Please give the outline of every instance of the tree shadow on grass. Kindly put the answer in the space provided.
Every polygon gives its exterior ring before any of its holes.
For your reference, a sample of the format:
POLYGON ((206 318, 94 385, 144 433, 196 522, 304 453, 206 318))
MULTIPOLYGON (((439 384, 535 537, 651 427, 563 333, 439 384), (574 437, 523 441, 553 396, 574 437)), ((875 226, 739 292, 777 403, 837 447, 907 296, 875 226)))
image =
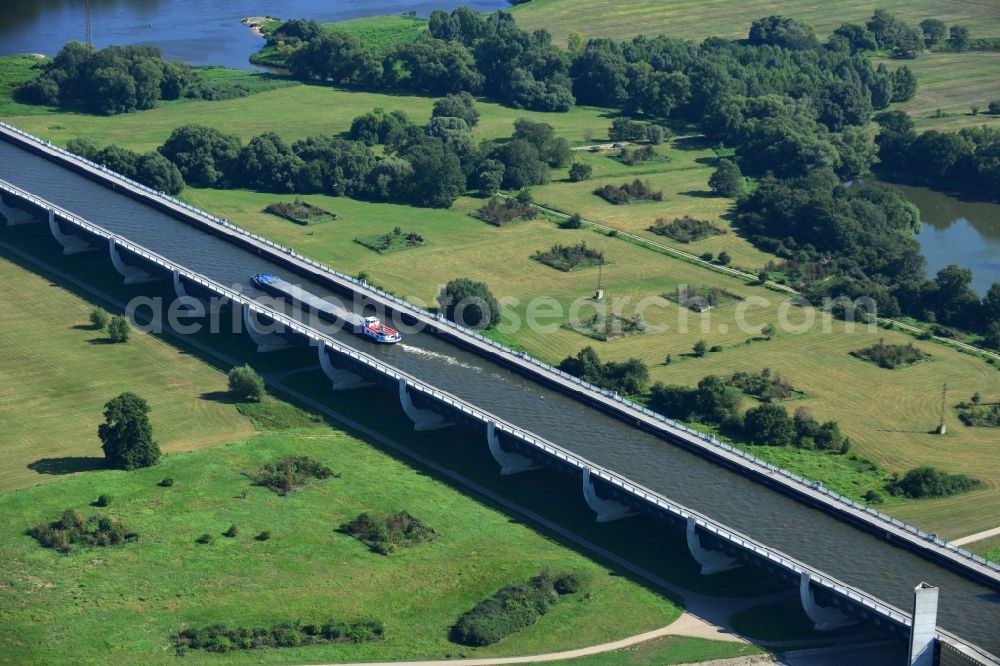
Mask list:
POLYGON ((199 397, 203 400, 215 402, 223 404, 236 404, 240 402, 234 394, 228 391, 213 391, 202 393, 199 397))
POLYGON ((62 475, 82 472, 103 470, 108 469, 104 458, 93 456, 63 456, 65 457, 47 458, 39 459, 27 465, 28 468, 40 474, 55 475, 62 475))
POLYGON ((715 192, 708 190, 691 190, 678 193, 683 196, 693 197, 698 198, 718 198, 718 196, 715 192))
POLYGON ((99 338, 93 338, 88 340, 87 342, 92 345, 111 345, 116 343, 109 338, 103 337, 99 338))

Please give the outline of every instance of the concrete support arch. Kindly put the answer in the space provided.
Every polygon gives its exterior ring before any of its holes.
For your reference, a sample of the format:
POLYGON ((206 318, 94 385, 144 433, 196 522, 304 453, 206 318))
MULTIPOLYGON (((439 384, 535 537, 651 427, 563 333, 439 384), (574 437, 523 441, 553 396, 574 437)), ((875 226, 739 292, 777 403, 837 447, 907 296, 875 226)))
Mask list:
POLYGON ((0 214, 6 219, 6 226, 11 227, 40 222, 40 220, 31 213, 25 210, 7 205, 0 196, 0 214))
POLYGON ((492 421, 487 421, 487 440, 489 448, 491 454, 501 467, 501 475, 510 475, 540 468, 532 459, 517 453, 505 451, 501 446, 498 436, 495 431, 495 423, 492 421))
POLYGON ((112 262, 115 268, 122 276, 126 285, 138 284, 152 281, 156 279, 152 274, 141 268, 127 264, 122 258, 118 247, 114 239, 110 237, 109 242, 109 251, 112 262))
POLYGON ((584 468, 582 474, 582 482, 584 498, 588 506, 597 514, 596 519, 598 523, 611 522, 628 517, 635 514, 627 506, 615 500, 605 499, 598 496, 589 468, 584 468))
POLYGON ((801 572, 800 577, 800 600, 806 614, 813 623, 816 630, 821 631, 831 631, 853 623, 854 620, 836 608, 820 606, 815 600, 811 587, 811 578, 807 572, 801 572))
POLYGON ((55 218, 55 211, 49 208, 48 215, 49 229, 55 239, 63 248, 63 254, 67 256, 90 250, 96 249, 93 245, 83 238, 64 233, 61 229, 58 222, 55 218))
POLYGON ((688 549, 695 560, 701 567, 700 574, 705 575, 712 575, 739 567, 740 562, 721 551, 708 549, 704 547, 697 532, 697 527, 695 518, 688 516, 686 527, 686 537, 688 549))
POLYGON ((332 383, 332 389, 336 391, 353 389, 369 385, 360 375, 351 372, 345 369, 338 368, 334 366, 329 356, 326 345, 321 344, 317 347, 320 364, 324 372, 332 383))
POLYGON ((172 270, 172 281, 175 293, 179 299, 183 299, 189 297, 189 295, 183 283, 180 275, 177 270, 172 270))
POLYGON ((243 318, 246 331, 257 346, 257 351, 261 353, 276 351, 289 347, 290 343, 278 334, 263 332, 258 329, 259 324, 256 319, 256 315, 251 312, 248 305, 243 304, 243 318))
POLYGON ((422 409, 415 406, 409 394, 407 385, 404 379, 399 379, 399 396, 402 408, 404 412, 414 424, 414 431, 428 431, 443 428, 451 424, 446 421, 442 416, 428 409, 422 409))

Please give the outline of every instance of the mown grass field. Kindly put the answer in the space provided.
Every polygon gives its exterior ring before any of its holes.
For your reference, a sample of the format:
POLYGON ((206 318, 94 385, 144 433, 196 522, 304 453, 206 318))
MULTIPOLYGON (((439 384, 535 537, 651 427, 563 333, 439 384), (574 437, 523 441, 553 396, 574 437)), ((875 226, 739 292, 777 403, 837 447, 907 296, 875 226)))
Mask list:
POLYGON ((893 107, 907 112, 913 119, 918 130, 933 129, 942 131, 957 130, 963 127, 985 125, 1000 127, 1000 116, 986 114, 990 100, 1000 100, 1000 52, 968 52, 964 53, 931 53, 910 61, 886 60, 887 68, 894 69, 905 63, 918 77, 919 85, 917 93, 913 100, 893 107), (973 115, 970 108, 974 105, 979 107, 979 115, 973 115))
MULTIPOLYGON (((553 363, 591 344, 607 359, 641 358, 651 366, 652 380, 694 385, 702 376, 769 367, 787 377, 807 397, 787 403, 790 409, 805 405, 820 419, 836 419, 855 443, 855 452, 896 473, 924 463, 955 472, 964 472, 987 481, 987 490, 943 500, 892 506, 892 510, 944 535, 957 536, 992 527, 1000 504, 1000 456, 994 447, 995 431, 963 427, 951 416, 951 434, 943 438, 927 434, 937 422, 942 382, 947 382, 956 400, 978 390, 986 396, 1000 391, 1000 372, 980 360, 932 343, 919 343, 934 354, 934 362, 898 371, 886 371, 852 357, 848 353, 883 338, 892 343, 911 339, 898 332, 861 328, 849 334, 836 322, 826 334, 818 324, 805 334, 780 334, 772 341, 747 344, 767 322, 780 327, 782 312, 791 325, 801 324, 804 312, 788 306, 784 296, 589 230, 561 230, 548 220, 522 223, 498 229, 466 215, 481 201, 464 198, 449 212, 309 196, 306 200, 337 213, 342 219, 316 227, 300 227, 260 212, 275 196, 251 192, 188 189, 186 199, 353 275, 364 270, 372 281, 418 303, 431 305, 441 285, 455 277, 466 276, 485 281, 499 297, 517 299, 508 312, 524 322, 531 299, 543 294, 562 307, 563 316, 538 320, 542 327, 523 327, 503 337, 553 363), (581 241, 604 251, 608 262, 601 275, 608 299, 628 299, 623 308, 627 316, 643 298, 654 297, 681 284, 723 287, 743 296, 767 299, 768 305, 745 308, 746 331, 740 329, 735 303, 710 312, 705 318, 672 305, 649 307, 643 317, 647 325, 667 325, 666 332, 633 336, 603 343, 560 327, 575 300, 591 296, 597 284, 597 269, 558 272, 530 259, 531 253, 559 241, 567 245, 581 241), (401 253, 381 256, 352 242, 361 232, 386 233, 401 225, 424 236, 426 245, 401 253), (725 349, 698 360, 688 354, 699 338, 725 349), (673 364, 663 365, 668 352, 673 364)), ((821 480, 837 490, 857 496, 880 481, 861 465, 846 465, 835 457, 806 455, 796 451, 760 451, 796 471, 821 480)), ((594 312, 592 306, 581 307, 582 318, 594 312)))
POLYGON ((6 287, 0 303, 0 344, 4 359, 0 366, 0 445, 5 461, 0 472, 0 492, 58 479, 59 475, 98 467, 104 459, 97 433, 105 402, 123 391, 132 391, 148 399, 157 440, 164 451, 173 452, 203 448, 245 436, 252 431, 250 423, 230 406, 202 398, 203 394, 225 389, 225 379, 217 370, 146 335, 135 334, 127 344, 104 344, 105 333, 90 329, 88 318, 91 306, 74 295, 11 262, 0 251, 0 280, 6 287))
POLYGON ((661 34, 700 41, 709 36, 745 39, 752 21, 773 14, 790 16, 810 22, 823 37, 845 22, 863 23, 876 8, 885 9, 914 26, 925 18, 938 18, 948 23, 968 26, 975 37, 1000 36, 1000 9, 993 3, 970 0, 887 0, 876 3, 869 0, 846 0, 835 3, 810 3, 779 1, 749 3, 736 0, 675 0, 669 3, 652 3, 645 0, 592 0, 582 3, 571 0, 534 0, 511 9, 519 25, 529 30, 543 28, 549 30, 557 41, 564 42, 571 31, 581 32, 587 37, 607 37, 624 38, 639 34, 661 34))
POLYGON ((544 652, 596 644, 666 625, 680 613, 668 600, 553 542, 531 529, 351 437, 325 426, 259 434, 243 442, 194 453, 171 455, 154 468, 129 473, 104 471, 0 496, 0 552, 5 562, 4 586, 0 587, 0 660, 5 662, 90 663, 157 661, 192 663, 240 663, 252 659, 274 664, 412 658, 440 658, 461 653, 495 655, 544 652), (387 640, 370 644, 299 648, 217 656, 196 653, 174 658, 170 637, 181 628, 218 623, 249 627, 297 619, 308 622, 374 616, 386 621, 387 640), (589 579, 590 598, 578 594, 561 602, 536 625, 488 649, 472 650, 448 642, 448 630, 460 614, 503 585, 526 580, 544 568, 577 572, 589 579), (23 531, 31 525, 54 519, 67 507, 116 516, 140 535, 138 543, 103 549, 81 549, 67 556, 43 549, 23 531), (336 529, 363 511, 383 514, 406 509, 432 526, 440 535, 436 541, 384 557, 336 529), (343 474, 285 497, 252 485, 245 473, 291 453, 309 455, 343 474), (108 510, 87 506, 101 492, 115 497, 108 510), (202 532, 217 536, 209 546, 194 543, 202 532), (233 523, 240 529, 237 539, 220 536, 233 523), (259 543, 253 536, 270 529, 271 540, 259 543), (156 485, 166 475, 175 480, 171 489, 156 485))

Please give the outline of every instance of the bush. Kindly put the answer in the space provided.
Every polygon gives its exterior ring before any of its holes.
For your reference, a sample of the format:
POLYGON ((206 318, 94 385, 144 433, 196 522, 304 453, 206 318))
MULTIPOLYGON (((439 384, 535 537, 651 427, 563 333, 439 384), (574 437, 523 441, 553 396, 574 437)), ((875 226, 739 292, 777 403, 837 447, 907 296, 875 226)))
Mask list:
POLYGON ((131 326, 129 321, 125 316, 115 315, 110 320, 107 327, 109 338, 114 343, 124 343, 129 340, 131 332, 131 326))
POLYGON ((110 316, 107 311, 100 307, 95 307, 90 314, 89 319, 93 327, 98 330, 102 330, 106 328, 110 321, 110 316))
POLYGON ((70 553, 74 545, 105 546, 117 545, 138 540, 138 535, 130 530, 116 518, 109 516, 93 516, 86 518, 79 512, 73 509, 66 509, 57 521, 36 525, 28 530, 27 534, 37 540, 43 547, 52 548, 64 554, 70 553))
POLYGON ((699 357, 704 357, 708 349, 707 341, 703 340, 698 340, 695 344, 692 349, 694 356, 699 357))
POLYGON ((561 595, 573 594, 579 591, 583 585, 583 580, 578 574, 566 573, 557 577, 554 582, 554 589, 561 595))
POLYGON ((726 232, 708 221, 696 219, 686 215, 682 218, 675 218, 672 222, 668 222, 663 218, 658 218, 647 230, 660 235, 667 236, 684 243, 695 242, 711 236, 725 234, 726 232))
POLYGON ((887 485, 887 490, 894 495, 902 495, 912 499, 928 498, 949 496, 965 492, 981 487, 983 482, 963 474, 950 474, 928 466, 923 466, 908 471, 902 479, 895 479, 887 485))
POLYGON ((437 300, 440 309, 449 320, 474 329, 487 329, 499 323, 502 313, 500 305, 486 284, 466 278, 457 278, 448 282, 438 295, 437 300))
POLYGON ((736 372, 727 381, 727 385, 737 388, 747 394, 766 402, 776 402, 786 400, 792 397, 795 391, 791 384, 778 373, 772 373, 768 367, 758 372, 752 373, 740 371, 736 372))
POLYGON ((307 484, 313 479, 324 480, 333 477, 334 473, 330 468, 307 456, 294 455, 285 457, 276 463, 264 465, 255 474, 249 475, 255 485, 264 486, 281 495, 288 495, 294 490, 307 484))
POLYGON ((186 629, 176 635, 176 648, 180 655, 189 650, 199 650, 221 653, 237 650, 296 647, 310 645, 368 642, 384 638, 385 628, 381 620, 369 619, 350 622, 329 620, 319 625, 303 625, 299 622, 289 622, 277 624, 269 628, 228 628, 223 625, 186 629))
POLYGON ((594 168, 589 164, 582 162, 576 162, 569 168, 569 180, 573 182, 580 182, 589 179, 591 176, 594 168))
POLYGON ((296 198, 292 203, 284 202, 270 203, 263 211, 302 225, 327 220, 337 220, 336 214, 296 198))
POLYGON ((632 183, 626 183, 619 186, 611 185, 606 185, 595 190, 594 193, 611 203, 618 205, 627 204, 637 200, 642 201, 662 201, 662 191, 652 189, 649 184, 636 178, 632 183))
POLYGON ((195 542, 201 544, 211 544, 214 542, 214 538, 211 534, 207 533, 203 533, 195 539, 195 542))
POLYGON ((239 398, 256 402, 261 400, 265 393, 265 386, 264 381, 259 374, 254 371, 250 366, 245 364, 245 365, 232 368, 228 374, 228 383, 229 391, 239 398))
POLYGON ((721 265, 726 266, 730 264, 732 260, 731 255, 725 251, 721 251, 718 255, 716 261, 721 265))
POLYGON ((653 145, 649 144, 631 150, 624 147, 620 149, 618 153, 612 156, 612 158, 627 166, 639 166, 654 160, 661 162, 669 162, 670 158, 657 154, 653 145))
POLYGON ((92 505, 96 507, 105 508, 111 505, 112 501, 112 496, 105 494, 101 494, 97 499, 92 505))
POLYGON ((576 269, 602 265, 606 263, 603 252, 589 247, 585 241, 575 245, 567 246, 558 243, 543 251, 538 251, 531 256, 535 260, 562 271, 571 271, 576 269))
POLYGON ((172 487, 174 484, 174 480, 170 477, 166 477, 158 483, 158 486, 163 487, 172 487))
POLYGON ((560 224, 560 227, 564 229, 579 229, 583 227, 582 220, 582 216, 578 213, 574 213, 560 224))
POLYGON ((408 547, 433 540, 437 537, 437 533, 425 523, 404 511, 381 518, 376 518, 364 513, 341 527, 341 531, 365 543, 373 551, 387 556, 399 547, 408 547))
POLYGON ((268 530, 264 530, 259 533, 255 538, 255 540, 263 542, 263 541, 267 541, 271 539, 271 532, 268 530))
POLYGON ((516 198, 503 198, 495 196, 475 212, 476 217, 499 227, 516 221, 536 219, 538 213, 538 209, 528 202, 523 202, 516 198))
POLYGON ((1000 115, 1000 100, 991 100, 988 105, 987 109, 990 114, 996 115, 1000 115))
POLYGON ((480 602, 460 618, 452 630, 452 640, 463 645, 476 646, 490 645, 533 624, 558 601, 560 594, 570 594, 570 588, 580 589, 580 578, 570 574, 553 575, 545 570, 526 584, 509 586, 503 588, 490 597, 480 602), (565 591, 560 592, 557 586, 565 591))
POLYGON ((234 538, 238 536, 239 532, 237 526, 233 523, 223 534, 224 537, 230 538, 234 538))
POLYGON ((869 347, 852 351, 853 356, 870 361, 886 369, 894 369, 915 364, 929 359, 931 355, 915 347, 912 343, 888 345, 881 338, 878 343, 869 347))
POLYGON ((713 345, 708 351, 714 353, 723 351, 723 346, 719 345, 713 345))

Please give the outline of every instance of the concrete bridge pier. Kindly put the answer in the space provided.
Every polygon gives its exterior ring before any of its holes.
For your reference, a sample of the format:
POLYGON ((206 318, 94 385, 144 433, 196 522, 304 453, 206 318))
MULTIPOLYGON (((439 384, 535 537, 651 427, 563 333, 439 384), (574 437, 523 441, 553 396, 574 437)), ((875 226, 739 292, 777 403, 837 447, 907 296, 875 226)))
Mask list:
POLYGON ((693 558, 701 567, 700 574, 705 575, 712 575, 740 567, 740 562, 721 551, 708 549, 704 547, 697 532, 697 527, 695 519, 689 515, 686 526, 686 538, 688 548, 693 558))
POLYGON ((256 318, 256 315, 251 312, 248 305, 243 304, 243 318, 246 331, 257 346, 257 352, 262 353, 280 350, 290 346, 289 342, 276 333, 263 332, 258 329, 259 323, 256 318))
POLYGON ((399 396, 402 408, 404 412, 414 424, 414 431, 427 431, 439 429, 451 425, 440 415, 431 410, 418 408, 413 402, 409 394, 407 385, 405 379, 399 379, 399 396))
POLYGON ((936 625, 938 598, 938 588, 923 582, 914 589, 914 598, 908 660, 909 666, 935 666, 936 625))
POLYGON ((10 227, 39 222, 40 220, 28 211, 7 205, 0 196, 0 216, 4 217, 6 221, 6 226, 10 227))
POLYGON ((334 366, 329 356, 326 345, 321 344, 317 347, 320 364, 324 372, 331 381, 333 391, 347 390, 370 385, 370 382, 365 382, 361 376, 345 369, 338 368, 334 366))
POLYGON ((589 468, 584 468, 582 474, 582 482, 584 498, 588 506, 597 514, 596 519, 598 523, 610 522, 619 520, 635 514, 630 508, 618 501, 602 498, 598 496, 589 468))
POLYGON ((511 475, 530 470, 538 469, 539 467, 534 461, 527 457, 517 453, 505 451, 501 446, 498 436, 495 431, 495 424, 492 420, 487 423, 487 437, 490 453, 499 464, 501 468, 501 475, 511 475))
POLYGON ((813 623, 816 630, 821 631, 831 631, 852 623, 855 621, 836 608, 820 606, 816 601, 811 588, 811 578, 807 572, 800 572, 800 599, 805 613, 813 623))
POLYGON ((110 237, 109 242, 109 250, 111 259, 115 269, 123 276, 125 285, 139 284, 152 281, 156 279, 154 276, 145 270, 125 263, 121 256, 119 249, 114 239, 110 237))
POLYGON ((55 218, 55 211, 49 208, 48 215, 49 229, 56 241, 63 247, 63 254, 67 256, 91 250, 96 249, 93 245, 86 240, 80 237, 64 233, 61 229, 58 222, 55 218))

